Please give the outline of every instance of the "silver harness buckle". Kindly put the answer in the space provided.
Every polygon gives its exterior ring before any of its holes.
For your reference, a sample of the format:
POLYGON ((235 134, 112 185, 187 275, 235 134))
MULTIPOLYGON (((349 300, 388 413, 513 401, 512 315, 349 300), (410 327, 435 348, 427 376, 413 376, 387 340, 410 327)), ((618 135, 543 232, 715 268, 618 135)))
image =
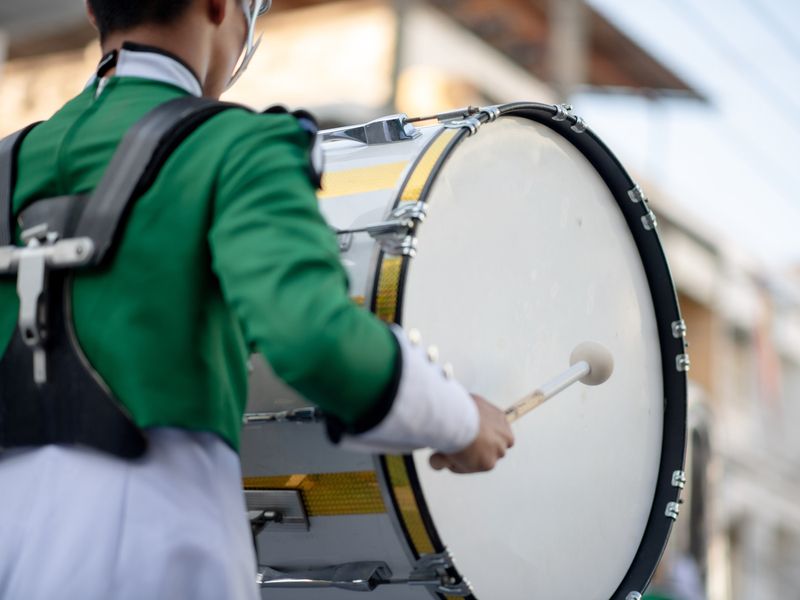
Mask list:
POLYGON ((33 375, 36 385, 47 384, 47 369, 45 343, 47 339, 47 287, 50 269, 64 269, 82 266, 89 262, 94 252, 94 244, 90 238, 80 238, 60 240, 58 232, 50 232, 45 223, 22 232, 23 247, 11 246, 0 247, 0 275, 17 274, 17 292, 20 303, 18 325, 23 342, 33 351, 33 375))

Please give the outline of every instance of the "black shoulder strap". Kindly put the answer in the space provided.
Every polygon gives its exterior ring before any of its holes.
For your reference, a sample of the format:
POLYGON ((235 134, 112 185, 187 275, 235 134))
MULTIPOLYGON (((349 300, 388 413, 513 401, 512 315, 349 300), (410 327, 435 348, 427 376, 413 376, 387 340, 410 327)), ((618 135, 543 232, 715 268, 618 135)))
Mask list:
POLYGON ((0 141, 0 247, 14 244, 14 231, 15 231, 12 208, 12 202, 15 185, 16 173, 16 161, 18 152, 22 142, 27 135, 40 122, 36 122, 0 141))
POLYGON ((94 241, 95 251, 91 264, 98 265, 105 261, 121 233, 121 226, 134 202, 151 186, 161 168, 172 153, 186 137, 204 122, 221 111, 233 108, 245 108, 239 105, 192 97, 183 97, 163 104, 154 109, 133 126, 121 141, 103 177, 87 202, 74 233, 74 237, 89 237, 94 241))

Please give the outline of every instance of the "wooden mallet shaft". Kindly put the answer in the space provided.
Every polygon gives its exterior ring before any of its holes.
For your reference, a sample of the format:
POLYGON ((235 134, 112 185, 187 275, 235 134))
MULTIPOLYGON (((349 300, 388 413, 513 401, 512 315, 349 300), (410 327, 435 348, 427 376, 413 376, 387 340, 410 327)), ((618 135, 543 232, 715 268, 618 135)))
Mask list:
POLYGON ((608 379, 613 371, 613 358, 609 350, 600 344, 593 342, 584 342, 574 349, 570 358, 570 367, 562 373, 547 382, 505 410, 507 421, 512 423, 541 405, 576 382, 580 381, 587 385, 599 385, 608 379))

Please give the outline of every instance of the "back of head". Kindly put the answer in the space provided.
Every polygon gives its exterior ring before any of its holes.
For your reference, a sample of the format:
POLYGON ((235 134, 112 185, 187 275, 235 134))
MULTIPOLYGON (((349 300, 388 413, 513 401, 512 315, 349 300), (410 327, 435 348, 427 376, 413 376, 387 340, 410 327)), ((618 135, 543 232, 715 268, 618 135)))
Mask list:
POLYGON ((193 0, 87 0, 94 15, 101 39, 106 37, 110 33, 117 31, 123 31, 146 24, 156 24, 161 25, 168 24, 179 18, 191 4, 193 0))

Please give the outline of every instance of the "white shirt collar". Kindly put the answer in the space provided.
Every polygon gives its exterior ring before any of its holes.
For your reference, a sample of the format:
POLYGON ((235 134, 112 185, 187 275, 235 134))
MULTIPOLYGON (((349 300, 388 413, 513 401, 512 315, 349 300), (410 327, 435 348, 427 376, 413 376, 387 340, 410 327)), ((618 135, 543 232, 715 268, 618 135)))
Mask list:
MULTIPOLYGON (((195 74, 182 62, 158 50, 126 43, 119 52, 116 63, 115 77, 137 77, 166 83, 176 86, 197 97, 202 96, 202 87, 195 74)), ((98 89, 98 96, 102 91, 108 78, 102 77, 98 89)), ((88 82, 90 87, 98 78, 97 74, 88 82)))

